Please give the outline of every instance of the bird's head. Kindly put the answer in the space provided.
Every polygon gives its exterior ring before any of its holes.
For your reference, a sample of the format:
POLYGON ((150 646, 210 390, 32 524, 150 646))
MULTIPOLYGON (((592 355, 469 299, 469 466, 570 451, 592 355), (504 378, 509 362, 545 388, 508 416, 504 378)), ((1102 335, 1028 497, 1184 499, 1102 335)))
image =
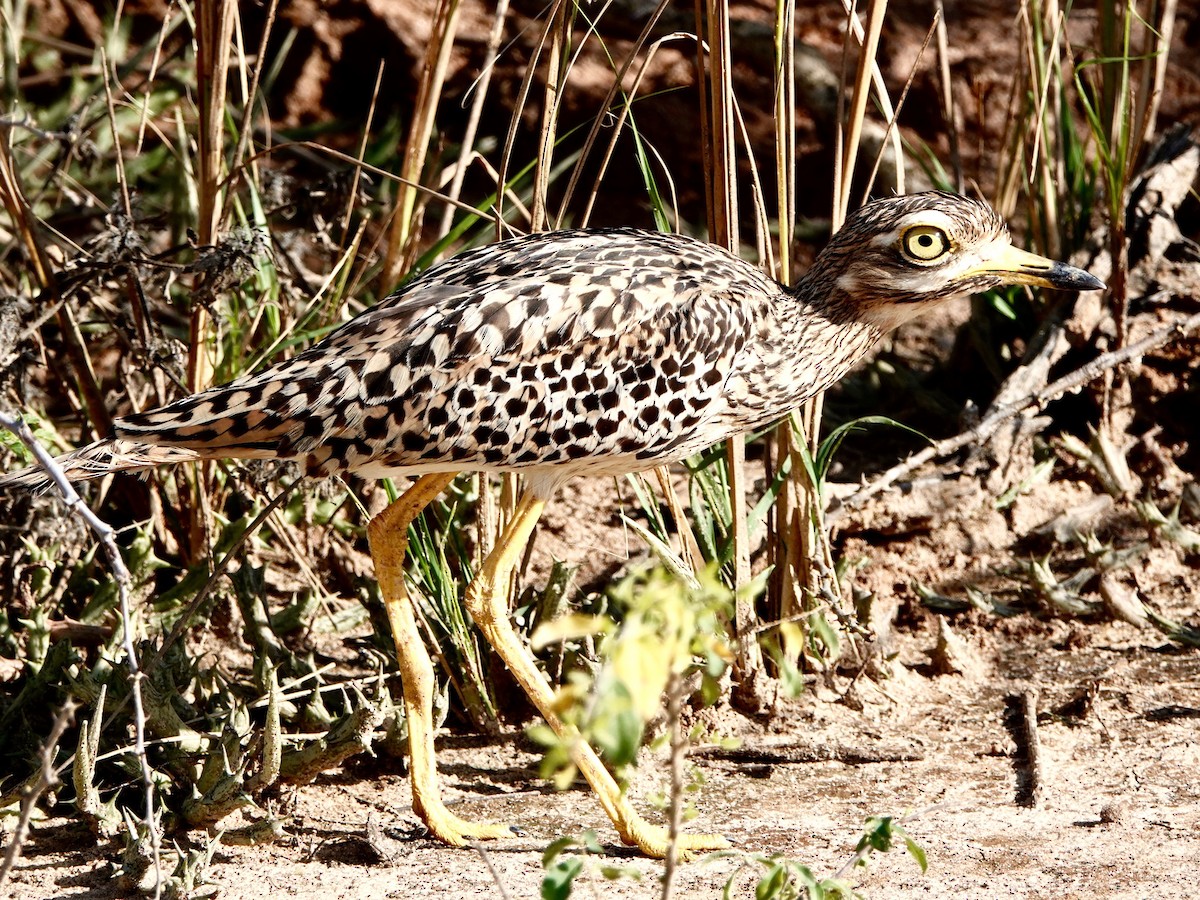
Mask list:
POLYGON ((1067 290, 1100 290, 1105 284, 1083 270, 1013 247, 1005 222, 986 203, 939 191, 875 200, 854 212, 819 256, 806 279, 836 297, 849 314, 886 332, 930 307, 949 299, 1010 284, 1024 284, 1067 290))

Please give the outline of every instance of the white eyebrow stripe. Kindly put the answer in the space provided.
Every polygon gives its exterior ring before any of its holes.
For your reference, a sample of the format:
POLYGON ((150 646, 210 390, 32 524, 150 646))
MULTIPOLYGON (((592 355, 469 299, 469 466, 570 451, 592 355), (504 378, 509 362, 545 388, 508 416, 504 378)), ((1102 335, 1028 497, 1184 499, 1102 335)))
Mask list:
POLYGON ((895 245, 898 241, 903 229, 899 228, 882 234, 878 236, 871 241, 871 245, 877 247, 887 247, 895 245))
POLYGON ((914 225, 928 225, 940 228, 950 234, 956 230, 956 219, 938 210, 929 209, 907 214, 899 220, 897 231, 901 232, 914 225))

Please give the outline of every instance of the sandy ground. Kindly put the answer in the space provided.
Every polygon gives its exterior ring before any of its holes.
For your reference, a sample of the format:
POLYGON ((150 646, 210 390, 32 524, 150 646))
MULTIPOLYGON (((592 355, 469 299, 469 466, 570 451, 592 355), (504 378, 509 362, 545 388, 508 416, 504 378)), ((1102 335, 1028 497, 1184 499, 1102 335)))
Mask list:
MULTIPOLYGON (((691 829, 722 831, 742 853, 689 863, 678 876, 676 897, 716 897, 732 877, 733 896, 750 897, 761 870, 746 864, 749 854, 784 854, 826 877, 850 860, 863 821, 872 814, 908 815, 907 830, 929 855, 926 875, 902 849, 878 856, 846 877, 865 895, 878 898, 995 897, 1123 898, 1200 896, 1200 659, 1120 623, 1093 629, 1090 642, 1081 648, 1066 624, 1030 622, 1020 643, 977 629, 964 640, 972 664, 967 676, 933 676, 926 665, 933 630, 921 629, 904 639, 893 677, 878 687, 861 683, 862 712, 815 696, 783 702, 766 725, 722 714, 716 724, 743 734, 737 751, 701 750, 695 760, 706 780, 691 829), (1031 687, 1038 691, 1044 801, 1036 808, 1027 804, 1029 770, 1015 697, 1031 687), (852 763, 855 757, 909 757, 901 761, 852 763)), ((536 777, 537 756, 519 735, 494 740, 450 735, 443 739, 441 759, 449 799, 462 816, 519 822, 525 835, 488 844, 486 853, 445 848, 425 838, 410 811, 407 780, 390 760, 361 761, 293 794, 293 839, 258 848, 220 848, 207 875, 223 898, 537 897, 543 873, 541 853, 553 838, 595 827, 611 862, 641 874, 607 882, 593 856, 576 886, 576 896, 658 897, 663 864, 639 858, 620 846, 594 798, 581 788, 557 794, 536 777)), ((110 857, 84 830, 62 818, 39 823, 7 896, 14 898, 117 898, 128 894, 114 881, 110 857)), ((664 785, 665 762, 647 752, 634 791, 641 798, 664 785)))

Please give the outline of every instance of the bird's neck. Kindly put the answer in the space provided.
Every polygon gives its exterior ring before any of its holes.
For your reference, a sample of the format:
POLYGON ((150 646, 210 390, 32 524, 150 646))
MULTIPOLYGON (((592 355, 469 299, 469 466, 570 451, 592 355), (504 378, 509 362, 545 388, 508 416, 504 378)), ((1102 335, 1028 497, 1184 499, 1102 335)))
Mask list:
POLYGON ((790 360, 794 382, 801 401, 829 387, 850 370, 878 341, 888 331, 870 317, 859 315, 860 307, 835 283, 805 278, 789 291, 780 331, 781 357, 790 360))
POLYGON ((874 324, 853 315, 854 305, 837 288, 821 290, 822 284, 805 278, 793 288, 785 288, 771 296, 758 298, 762 306, 753 318, 757 331, 749 340, 743 360, 725 384, 724 394, 731 421, 731 431, 742 431, 768 425, 837 381, 870 349, 883 334, 874 324))

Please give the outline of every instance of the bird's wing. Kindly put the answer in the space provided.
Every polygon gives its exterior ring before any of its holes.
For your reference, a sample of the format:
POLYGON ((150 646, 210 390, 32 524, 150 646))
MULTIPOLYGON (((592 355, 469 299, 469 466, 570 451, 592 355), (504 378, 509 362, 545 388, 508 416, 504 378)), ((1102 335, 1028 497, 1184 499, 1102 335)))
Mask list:
POLYGON ((617 230, 605 232, 558 232, 500 243, 456 257, 432 269, 305 352, 258 373, 117 423, 117 436, 157 444, 192 447, 210 455, 299 458, 315 473, 340 469, 385 470, 452 463, 463 468, 517 468, 599 458, 646 459, 668 453, 701 426, 719 394, 749 329, 749 304, 771 284, 751 266, 700 242, 657 233, 617 230))

